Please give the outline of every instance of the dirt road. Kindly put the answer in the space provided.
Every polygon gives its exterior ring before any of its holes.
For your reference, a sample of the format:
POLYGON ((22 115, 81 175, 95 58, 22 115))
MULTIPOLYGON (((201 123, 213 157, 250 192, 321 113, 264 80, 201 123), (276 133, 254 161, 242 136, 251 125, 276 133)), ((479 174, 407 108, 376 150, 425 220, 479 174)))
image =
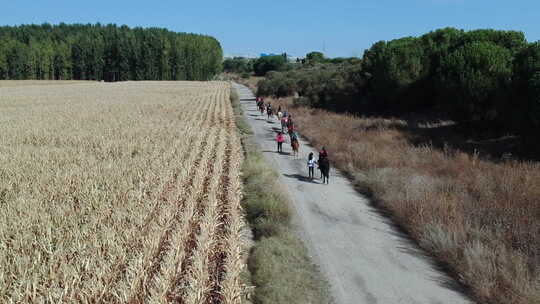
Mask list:
MULTIPOLYGON (((299 232, 305 241, 310 253, 330 284, 332 295, 336 303, 395 304, 399 303, 414 304, 442 304, 473 303, 460 293, 458 284, 437 270, 432 261, 394 228, 387 218, 381 215, 369 204, 368 200, 357 193, 347 179, 334 169, 330 170, 330 185, 323 185, 319 179, 312 182, 307 179, 307 155, 311 152, 317 152, 303 140, 300 141, 300 158, 296 159, 286 153, 291 151, 289 143, 284 144, 284 154, 276 153, 275 132, 281 126, 276 119, 269 121, 257 111, 252 92, 244 86, 235 85, 240 97, 244 115, 254 132, 254 136, 268 162, 281 174, 281 182, 286 186, 293 204, 296 222, 299 232)), ((319 178, 320 174, 316 169, 315 176, 319 178)))

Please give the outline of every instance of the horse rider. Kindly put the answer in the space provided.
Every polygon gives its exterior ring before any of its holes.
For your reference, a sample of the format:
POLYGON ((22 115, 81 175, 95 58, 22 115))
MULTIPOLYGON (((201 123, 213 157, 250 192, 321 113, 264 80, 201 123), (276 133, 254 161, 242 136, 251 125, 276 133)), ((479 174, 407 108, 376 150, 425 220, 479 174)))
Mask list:
POLYGON ((319 153, 319 159, 328 158, 328 153, 325 147, 323 146, 320 152, 319 153))

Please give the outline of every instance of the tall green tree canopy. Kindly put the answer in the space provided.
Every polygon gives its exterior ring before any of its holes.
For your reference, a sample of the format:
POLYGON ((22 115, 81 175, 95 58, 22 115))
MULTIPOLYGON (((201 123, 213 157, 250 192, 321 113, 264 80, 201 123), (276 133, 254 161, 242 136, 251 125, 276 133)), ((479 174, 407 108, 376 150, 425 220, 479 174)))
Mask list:
POLYGON ((58 25, 44 24, 40 25, 0 26, 0 79, 63 79, 116 81, 131 80, 208 80, 222 70, 222 49, 219 42, 213 37, 202 35, 172 32, 162 28, 130 28, 126 26, 91 24, 77 24, 69 25, 62 23, 58 25))

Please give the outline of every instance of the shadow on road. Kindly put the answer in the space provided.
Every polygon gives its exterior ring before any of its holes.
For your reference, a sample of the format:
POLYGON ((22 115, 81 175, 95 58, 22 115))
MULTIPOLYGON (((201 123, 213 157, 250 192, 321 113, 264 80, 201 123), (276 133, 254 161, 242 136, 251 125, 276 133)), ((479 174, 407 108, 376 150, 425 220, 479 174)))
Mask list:
POLYGON ((294 178, 300 181, 309 183, 320 184, 320 183, 316 181, 313 178, 313 180, 308 177, 298 174, 283 174, 283 176, 290 178, 294 178))
POLYGON ((277 153, 281 155, 284 155, 288 156, 293 155, 289 152, 280 152, 273 150, 264 150, 261 152, 266 153, 277 153))

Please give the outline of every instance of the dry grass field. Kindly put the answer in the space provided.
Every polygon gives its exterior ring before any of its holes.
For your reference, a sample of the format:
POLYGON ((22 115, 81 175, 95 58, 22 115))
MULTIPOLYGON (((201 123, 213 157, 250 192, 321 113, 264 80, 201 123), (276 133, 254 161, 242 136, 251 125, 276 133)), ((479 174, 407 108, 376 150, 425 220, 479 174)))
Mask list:
POLYGON ((243 289, 240 276, 243 266, 243 254, 240 168, 243 158, 229 99, 230 87, 226 82, 127 82, 123 83, 86 83, 50 86, 37 84, 0 85, 0 303, 239 303, 243 289))
POLYGON ((410 233, 420 245, 435 255, 459 280, 467 285, 480 303, 521 304, 540 303, 540 163, 511 161, 497 163, 485 160, 480 157, 449 149, 439 150, 429 145, 417 146, 411 143, 406 122, 398 119, 364 118, 301 107, 293 108, 290 100, 284 105, 290 109, 302 135, 307 137, 315 147, 327 146, 332 164, 347 172, 361 190, 372 194, 375 203, 381 210, 389 213, 399 225, 410 233))

